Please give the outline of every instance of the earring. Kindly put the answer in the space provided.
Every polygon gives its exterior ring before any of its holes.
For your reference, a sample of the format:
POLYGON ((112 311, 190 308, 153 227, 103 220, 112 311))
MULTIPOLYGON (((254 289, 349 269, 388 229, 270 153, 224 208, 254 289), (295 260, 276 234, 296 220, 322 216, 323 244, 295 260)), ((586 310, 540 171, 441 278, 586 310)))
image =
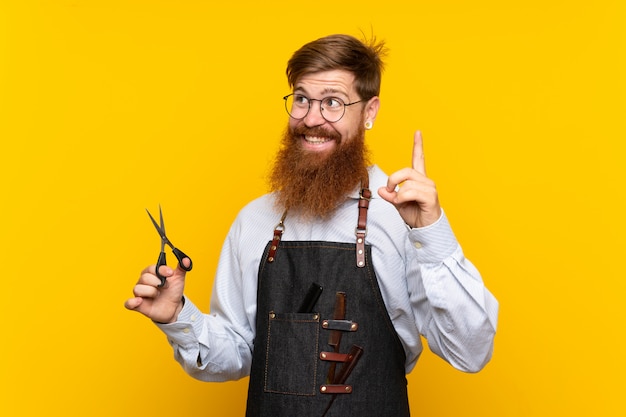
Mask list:
POLYGON ((366 121, 364 125, 366 127, 364 128, 368 130, 372 129, 373 125, 373 122, 368 120, 369 121, 366 121))

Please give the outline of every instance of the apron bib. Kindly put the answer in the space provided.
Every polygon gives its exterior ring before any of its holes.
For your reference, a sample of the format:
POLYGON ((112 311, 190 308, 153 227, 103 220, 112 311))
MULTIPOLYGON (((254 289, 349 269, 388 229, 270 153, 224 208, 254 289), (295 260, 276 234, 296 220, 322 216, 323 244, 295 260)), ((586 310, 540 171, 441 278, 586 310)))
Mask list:
MULTIPOLYGON (((371 246, 363 245, 364 234, 356 244, 318 241, 269 241, 259 268, 257 299, 256 333, 249 385, 246 417, 306 417, 310 416, 409 417, 409 411, 405 370, 405 353, 385 307, 371 261, 371 246), (311 288, 322 287, 318 300, 311 299, 311 288)), ((365 225, 360 204, 359 227, 364 230, 365 225)), ((277 230, 282 234, 282 219, 277 230)))

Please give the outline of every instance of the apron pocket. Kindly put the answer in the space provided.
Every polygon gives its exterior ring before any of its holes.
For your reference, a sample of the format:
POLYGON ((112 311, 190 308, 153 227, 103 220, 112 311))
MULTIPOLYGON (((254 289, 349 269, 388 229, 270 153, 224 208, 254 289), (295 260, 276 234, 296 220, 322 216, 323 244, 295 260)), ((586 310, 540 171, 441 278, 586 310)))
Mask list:
POLYGON ((319 327, 319 313, 281 313, 269 312, 267 348, 266 354, 264 391, 296 395, 308 395, 312 396, 316 394, 316 374, 318 357, 319 327))

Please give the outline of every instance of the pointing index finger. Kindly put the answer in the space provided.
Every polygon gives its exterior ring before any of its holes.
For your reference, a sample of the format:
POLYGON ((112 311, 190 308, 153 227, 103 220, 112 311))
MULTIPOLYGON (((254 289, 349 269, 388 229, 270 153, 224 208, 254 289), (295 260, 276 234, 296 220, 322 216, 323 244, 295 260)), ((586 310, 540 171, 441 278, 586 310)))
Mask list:
POLYGON ((423 141, 421 131, 415 131, 414 140, 414 144, 412 158, 412 167, 421 174, 426 175, 425 164, 423 149, 423 141))

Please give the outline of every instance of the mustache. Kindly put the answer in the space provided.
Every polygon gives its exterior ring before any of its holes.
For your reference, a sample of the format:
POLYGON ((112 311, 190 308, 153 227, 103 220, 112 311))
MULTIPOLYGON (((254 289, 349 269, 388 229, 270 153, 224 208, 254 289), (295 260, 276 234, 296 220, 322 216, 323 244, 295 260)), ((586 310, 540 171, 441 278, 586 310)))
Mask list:
POLYGON ((303 125, 298 125, 291 130, 291 134, 293 137, 304 136, 325 137, 334 140, 338 142, 341 140, 341 135, 334 131, 330 131, 318 126, 310 128, 303 125))

